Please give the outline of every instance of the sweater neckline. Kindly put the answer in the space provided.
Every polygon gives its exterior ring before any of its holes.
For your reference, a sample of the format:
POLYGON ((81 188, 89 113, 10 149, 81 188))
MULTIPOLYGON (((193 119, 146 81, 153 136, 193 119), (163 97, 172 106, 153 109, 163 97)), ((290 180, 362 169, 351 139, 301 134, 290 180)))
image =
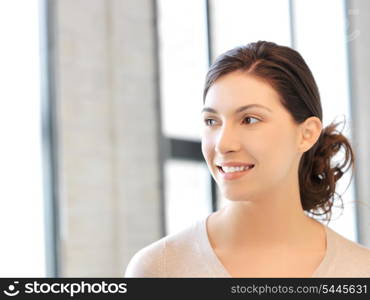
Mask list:
MULTIPOLYGON (((232 277, 218 257, 212 247, 208 236, 206 224, 207 220, 210 215, 202 219, 200 223, 201 240, 204 258, 208 261, 208 267, 212 269, 210 270, 215 277, 223 277, 232 278, 232 277)), ((311 277, 320 277, 325 275, 331 264, 331 262, 334 256, 335 248, 333 234, 332 229, 326 225, 319 223, 324 227, 326 235, 326 248, 324 256, 320 263, 313 273, 312 273, 311 277)))

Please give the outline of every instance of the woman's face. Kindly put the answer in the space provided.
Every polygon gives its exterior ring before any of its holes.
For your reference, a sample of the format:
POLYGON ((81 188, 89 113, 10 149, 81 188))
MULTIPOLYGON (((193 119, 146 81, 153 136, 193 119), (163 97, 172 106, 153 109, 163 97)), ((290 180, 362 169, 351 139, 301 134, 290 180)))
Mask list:
POLYGON ((287 185, 287 179, 293 184, 298 184, 291 179, 298 175, 298 165, 301 153, 297 149, 298 126, 294 123, 291 115, 280 102, 278 93, 267 83, 240 71, 235 71, 219 78, 210 88, 206 97, 204 107, 215 111, 203 110, 202 115, 203 126, 202 135, 202 152, 212 175, 224 196, 230 200, 245 200, 255 196, 276 191, 282 184, 287 185), (224 162, 240 162, 254 164, 254 168, 244 173, 244 175, 236 179, 224 179, 221 172, 216 165, 224 162), (256 104, 264 107, 252 106, 248 109, 237 111, 241 107, 256 104))

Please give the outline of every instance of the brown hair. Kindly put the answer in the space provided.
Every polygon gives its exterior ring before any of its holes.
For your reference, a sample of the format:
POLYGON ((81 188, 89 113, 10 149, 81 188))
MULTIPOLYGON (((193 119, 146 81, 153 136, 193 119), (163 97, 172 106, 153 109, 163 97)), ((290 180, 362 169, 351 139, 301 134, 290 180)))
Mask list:
MULTIPOLYGON (((234 71, 240 70, 267 82, 278 92, 282 104, 290 113, 297 124, 301 124, 308 118, 312 116, 318 117, 322 122, 322 109, 318 87, 309 68, 300 54, 292 48, 265 41, 260 41, 234 48, 219 56, 211 66, 206 76, 203 98, 204 103, 208 90, 216 80, 222 76, 234 71)), ((316 216, 325 215, 325 219, 330 223, 334 198, 336 183, 350 167, 354 168, 354 154, 350 143, 346 137, 336 130, 338 123, 332 123, 321 130, 321 135, 315 144, 303 154, 299 164, 299 183, 301 203, 304 211, 316 216), (343 163, 334 167, 330 166, 331 158, 343 147, 345 151, 345 158, 343 163), (342 169, 349 163, 347 170, 342 169)), ((341 205, 343 209, 343 202, 340 194, 341 205)))

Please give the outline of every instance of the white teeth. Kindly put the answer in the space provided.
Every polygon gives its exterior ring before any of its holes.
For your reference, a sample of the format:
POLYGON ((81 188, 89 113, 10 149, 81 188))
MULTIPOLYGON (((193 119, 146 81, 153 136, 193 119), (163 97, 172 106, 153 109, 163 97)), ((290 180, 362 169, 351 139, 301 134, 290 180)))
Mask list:
POLYGON ((230 173, 234 172, 243 171, 250 168, 249 166, 245 166, 229 167, 224 167, 226 166, 222 167, 222 170, 226 173, 230 173))

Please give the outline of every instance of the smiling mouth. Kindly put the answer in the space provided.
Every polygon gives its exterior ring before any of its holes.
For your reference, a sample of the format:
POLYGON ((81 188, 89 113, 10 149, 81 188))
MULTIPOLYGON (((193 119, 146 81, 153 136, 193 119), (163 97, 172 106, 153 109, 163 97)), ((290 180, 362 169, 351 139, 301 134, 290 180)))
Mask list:
POLYGON ((216 166, 221 173, 224 174, 229 174, 238 173, 242 173, 249 170, 253 169, 255 165, 253 165, 253 166, 245 170, 240 171, 230 172, 226 173, 222 168, 221 166, 216 166))

